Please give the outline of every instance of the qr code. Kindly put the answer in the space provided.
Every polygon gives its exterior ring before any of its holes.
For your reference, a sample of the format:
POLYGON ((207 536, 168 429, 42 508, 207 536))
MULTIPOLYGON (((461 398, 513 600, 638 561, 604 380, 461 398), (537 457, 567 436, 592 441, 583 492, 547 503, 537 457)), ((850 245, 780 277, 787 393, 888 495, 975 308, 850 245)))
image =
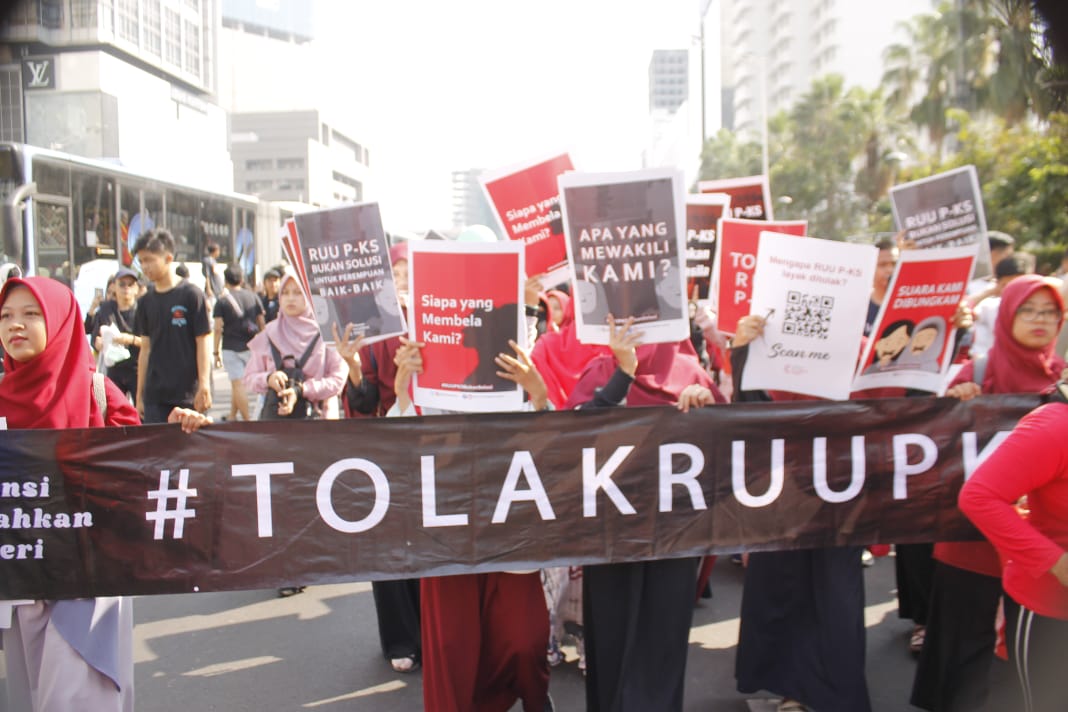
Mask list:
POLYGON ((834 298, 829 296, 807 294, 795 291, 789 291, 787 296, 784 321, 781 331, 786 334, 823 339, 827 339, 834 302, 834 298))

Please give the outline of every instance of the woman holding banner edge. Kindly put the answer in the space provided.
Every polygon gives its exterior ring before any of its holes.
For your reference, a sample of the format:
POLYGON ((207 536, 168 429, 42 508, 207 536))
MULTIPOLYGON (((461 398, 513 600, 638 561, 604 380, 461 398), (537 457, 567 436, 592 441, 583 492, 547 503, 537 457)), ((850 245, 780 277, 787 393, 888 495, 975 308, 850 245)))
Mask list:
MULTIPOLYGON (((583 567, 583 618, 587 664, 586 693, 587 709, 593 712, 681 712, 683 704, 686 663, 698 561, 693 557, 583 567)), ((595 357, 586 367, 568 401, 568 408, 671 405, 683 410, 725 402, 708 373, 702 367, 688 338, 676 343, 641 345, 642 332, 635 330, 633 317, 618 325, 612 315, 608 315, 610 355, 595 357)))

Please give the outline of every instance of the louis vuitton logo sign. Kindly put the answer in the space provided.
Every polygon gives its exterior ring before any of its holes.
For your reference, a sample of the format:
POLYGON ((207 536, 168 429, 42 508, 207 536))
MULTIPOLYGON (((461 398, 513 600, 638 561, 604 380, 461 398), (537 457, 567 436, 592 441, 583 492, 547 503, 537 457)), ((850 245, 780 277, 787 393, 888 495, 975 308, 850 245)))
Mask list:
POLYGON ((22 68, 23 88, 28 90, 33 89, 53 89, 56 85, 54 57, 36 57, 34 58, 24 58, 22 62, 22 68))

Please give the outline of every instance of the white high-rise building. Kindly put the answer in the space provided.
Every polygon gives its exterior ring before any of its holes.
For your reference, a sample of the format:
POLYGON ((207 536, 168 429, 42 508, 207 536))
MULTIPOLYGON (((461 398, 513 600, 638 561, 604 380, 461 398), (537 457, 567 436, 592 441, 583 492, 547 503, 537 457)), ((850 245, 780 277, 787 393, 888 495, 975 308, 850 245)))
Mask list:
MULTIPOLYGON (((720 47, 724 126, 737 130, 758 132, 764 119, 790 107, 809 89, 814 79, 833 73, 843 75, 846 86, 877 87, 883 73, 883 51, 890 45, 902 39, 895 31, 898 23, 932 10, 930 0, 895 0, 891 2, 862 2, 855 0, 719 0, 720 47)), ((706 17, 706 22, 714 22, 715 6, 706 17)))

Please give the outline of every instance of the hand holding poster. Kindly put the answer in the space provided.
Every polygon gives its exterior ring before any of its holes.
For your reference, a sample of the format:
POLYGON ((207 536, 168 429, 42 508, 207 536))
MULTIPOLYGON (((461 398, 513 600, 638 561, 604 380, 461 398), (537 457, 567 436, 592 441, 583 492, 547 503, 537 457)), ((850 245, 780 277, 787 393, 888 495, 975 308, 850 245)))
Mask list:
POLYGON ((544 275, 542 281, 546 289, 567 280, 567 258, 559 200, 557 177, 573 168, 569 155, 565 153, 535 163, 488 173, 479 179, 508 239, 521 241, 525 246, 525 263, 529 276, 544 275))
POLYGON ((558 177, 568 253, 572 267, 577 333, 582 343, 607 344, 610 335, 606 319, 610 313, 619 323, 632 317, 643 335, 643 343, 673 342, 686 338, 689 333, 688 316, 684 307, 684 286, 685 222, 681 172, 673 169, 653 169, 636 172, 609 174, 566 174, 558 177))
POLYGON ((296 250, 303 276, 324 341, 333 342, 332 326, 342 333, 351 325, 355 335, 363 336, 365 345, 404 333, 404 323, 390 264, 388 247, 377 203, 365 203, 298 214, 294 217, 296 250))
POLYGON ((794 236, 765 232, 761 234, 753 286, 752 313, 767 317, 763 335, 750 343, 748 357, 742 377, 742 388, 746 390, 780 390, 839 400, 848 399, 860 347, 878 250, 872 245, 851 244, 819 239, 798 240, 794 236))
POLYGON ((710 296, 718 222, 728 211, 730 204, 730 196, 721 192, 710 194, 686 194, 686 293, 689 300, 707 300, 710 296))
POLYGON ((918 248, 951 247, 978 244, 979 250, 975 277, 990 275, 992 271, 986 234, 987 230, 981 192, 975 167, 970 165, 893 187, 890 191, 891 204, 895 225, 898 230, 904 230, 904 237, 918 248))
POLYGON ((522 406, 523 390, 515 383, 497 376, 496 355, 510 351, 509 339, 525 346, 525 331, 523 327, 523 246, 518 242, 421 242, 409 243, 410 338, 423 344, 423 372, 413 378, 413 400, 417 405, 457 411, 481 412, 518 410, 522 406))
POLYGON ((767 230, 782 234, 805 236, 807 228, 807 221, 765 221, 724 218, 719 222, 717 239, 713 291, 716 298, 720 332, 734 334, 738 320, 749 314, 753 272, 756 266, 761 232, 767 230))
POLYGON ((773 220, 768 178, 765 174, 747 177, 716 180, 699 181, 698 188, 700 193, 725 193, 731 197, 729 217, 753 220, 773 220))
POLYGON ((932 250, 906 250, 902 252, 863 356, 853 386, 854 390, 882 387, 906 387, 937 393, 944 380, 943 374, 952 358, 954 338, 953 318, 964 293, 973 268, 978 245, 932 250))

